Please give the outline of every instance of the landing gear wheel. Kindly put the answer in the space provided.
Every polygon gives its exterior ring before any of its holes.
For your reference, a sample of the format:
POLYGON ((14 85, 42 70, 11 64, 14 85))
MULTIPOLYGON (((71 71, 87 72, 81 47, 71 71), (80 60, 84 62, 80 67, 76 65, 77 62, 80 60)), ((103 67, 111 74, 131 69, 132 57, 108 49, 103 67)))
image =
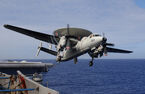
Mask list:
POLYGON ((90 67, 93 66, 93 62, 91 60, 89 64, 90 67))
POLYGON ((74 64, 77 64, 78 61, 77 58, 74 58, 74 64))
POLYGON ((60 63, 61 59, 61 56, 58 56, 56 60, 56 61, 60 63))

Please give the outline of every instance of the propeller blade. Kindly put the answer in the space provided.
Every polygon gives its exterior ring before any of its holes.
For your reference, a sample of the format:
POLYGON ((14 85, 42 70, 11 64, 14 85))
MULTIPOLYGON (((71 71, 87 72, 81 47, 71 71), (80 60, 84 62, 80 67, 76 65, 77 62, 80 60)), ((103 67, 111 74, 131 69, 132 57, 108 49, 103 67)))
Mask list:
POLYGON ((103 45, 106 44, 107 38, 105 37, 105 33, 103 33, 103 45))
POLYGON ((69 33, 69 24, 67 24, 67 36, 71 35, 69 33))
POLYGON ((71 47, 70 38, 69 40, 70 36, 69 29, 69 24, 67 24, 67 29, 66 42, 66 48, 68 49, 72 48, 71 47))
POLYGON ((37 57, 39 55, 41 47, 42 47, 42 43, 41 41, 38 47, 38 49, 36 55, 37 57))
POLYGON ((105 37, 105 33, 103 33, 103 39, 102 43, 103 49, 102 53, 100 53, 100 56, 106 55, 105 56, 107 55, 107 50, 106 46, 109 45, 111 45, 106 43, 107 42, 107 38, 105 37))
POLYGON ((69 39, 67 39, 67 41, 66 48, 69 49, 71 48, 71 44, 69 39))
POLYGON ((106 46, 116 46, 112 43, 106 43, 106 46))
POLYGON ((107 56, 107 49, 105 45, 104 52, 104 56, 107 56))
POLYGON ((103 33, 103 37, 105 37, 105 33, 103 33))

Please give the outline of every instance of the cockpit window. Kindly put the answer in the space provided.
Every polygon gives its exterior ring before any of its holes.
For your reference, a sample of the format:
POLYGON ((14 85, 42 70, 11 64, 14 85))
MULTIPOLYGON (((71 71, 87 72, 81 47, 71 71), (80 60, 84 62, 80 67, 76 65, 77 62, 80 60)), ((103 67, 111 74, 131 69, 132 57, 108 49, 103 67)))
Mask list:
POLYGON ((101 36, 99 34, 95 34, 94 36, 101 36))
POLYGON ((95 36, 101 36, 98 34, 91 34, 89 37, 91 38, 95 36))

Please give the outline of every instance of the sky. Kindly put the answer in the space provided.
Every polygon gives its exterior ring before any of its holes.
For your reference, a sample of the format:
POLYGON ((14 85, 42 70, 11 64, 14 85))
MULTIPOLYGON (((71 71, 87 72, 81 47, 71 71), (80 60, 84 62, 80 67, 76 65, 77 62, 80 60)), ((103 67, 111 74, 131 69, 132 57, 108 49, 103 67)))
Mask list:
MULTIPOLYGON (((29 29, 36 31, 45 33, 52 34, 54 30, 65 27, 68 23, 72 27, 84 28, 91 31, 91 32, 100 34, 104 33, 107 38, 107 41, 115 44, 115 48, 119 48, 124 49, 131 50, 134 52, 131 54, 118 54, 108 53, 108 57, 103 57, 103 59, 136 59, 145 58, 145 0, 0 0, 0 59, 55 59, 55 57, 41 51, 40 54, 37 58, 35 55, 37 51, 37 48, 40 42, 40 41, 30 37, 14 32, 3 27, 4 24, 9 24, 29 29)), ((88 55, 84 55, 79 58, 85 58, 89 59, 90 57, 88 55)), ((43 47, 48 47, 47 43, 43 42, 43 47)))

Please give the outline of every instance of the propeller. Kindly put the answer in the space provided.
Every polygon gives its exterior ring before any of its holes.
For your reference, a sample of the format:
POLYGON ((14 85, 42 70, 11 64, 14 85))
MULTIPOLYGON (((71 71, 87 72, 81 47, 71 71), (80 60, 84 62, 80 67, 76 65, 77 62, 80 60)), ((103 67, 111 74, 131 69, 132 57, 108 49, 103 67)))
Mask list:
POLYGON ((100 57, 103 56, 103 52, 106 57, 107 55, 107 50, 106 46, 108 45, 112 46, 110 45, 114 45, 112 44, 105 43, 107 42, 107 38, 105 37, 105 33, 103 33, 103 41, 102 42, 103 50, 100 54, 100 57))
POLYGON ((107 46, 114 46, 114 44, 112 43, 107 43, 107 38, 105 37, 105 33, 103 33, 103 43, 102 41, 103 51, 104 55, 107 56, 107 51, 108 53, 107 49, 107 46))
POLYGON ((42 42, 41 41, 38 47, 38 49, 36 55, 37 57, 39 54, 42 46, 42 42))

